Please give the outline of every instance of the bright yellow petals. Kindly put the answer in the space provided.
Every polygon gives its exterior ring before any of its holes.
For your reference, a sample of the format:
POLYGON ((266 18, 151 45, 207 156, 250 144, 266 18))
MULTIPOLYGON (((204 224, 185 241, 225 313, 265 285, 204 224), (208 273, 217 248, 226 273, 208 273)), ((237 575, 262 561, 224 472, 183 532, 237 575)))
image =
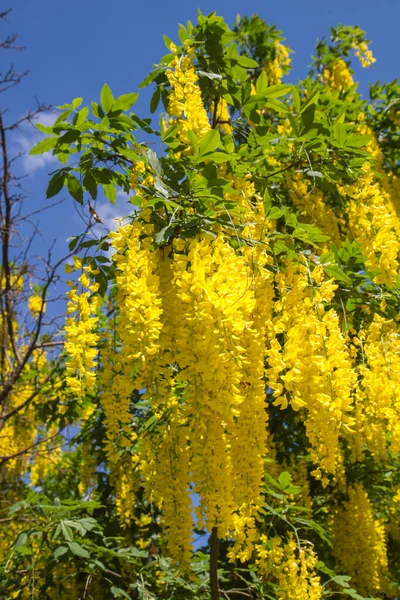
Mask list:
POLYGON ((45 312, 46 308, 46 303, 44 302, 43 301, 42 297, 37 294, 34 294, 28 298, 28 307, 33 317, 37 317, 40 314, 45 312))
POLYGON ((393 321, 384 319, 376 314, 373 320, 366 329, 353 338, 353 348, 358 349, 362 360, 358 366, 359 378, 359 384, 356 395, 356 409, 355 413, 357 436, 351 441, 353 450, 356 458, 361 459, 365 447, 382 460, 386 458, 388 446, 394 454, 400 451, 400 343, 397 325, 393 321))
POLYGON ((179 138, 185 145, 189 145, 188 131, 192 131, 199 140, 210 128, 209 120, 203 102, 197 76, 194 65, 194 48, 188 47, 185 54, 179 57, 175 56, 166 73, 171 89, 169 95, 168 112, 170 116, 175 118, 179 126, 179 138))
POLYGON ((259 574, 268 583, 275 583, 277 587, 276 597, 283 600, 321 600, 323 591, 322 584, 320 578, 315 571, 318 558, 311 547, 299 547, 292 534, 285 544, 281 538, 268 539, 267 536, 261 536, 260 542, 256 545, 256 563, 259 574))
POLYGON ((263 68, 268 78, 269 85, 273 85, 280 84, 282 80, 283 75, 288 71, 291 61, 289 54, 289 48, 283 44, 279 41, 274 42, 274 58, 270 60, 265 63, 263 68))
POLYGON ((375 273, 374 282, 392 287, 399 271, 399 262, 400 242, 399 235, 400 221, 396 213, 389 194, 378 181, 374 180, 374 174, 368 162, 363 165, 363 174, 354 185, 342 186, 339 191, 350 198, 348 209, 350 233, 360 245, 365 258, 367 268, 375 273))
POLYGON ((331 520, 331 527, 333 538, 333 552, 345 573, 351 576, 352 585, 356 588, 359 594, 366 595, 374 595, 378 592, 384 592, 387 567, 388 565, 384 523, 374 517, 373 508, 366 492, 360 484, 356 484, 348 489, 348 500, 336 509, 331 520))
MULTIPOLYGON (((333 309, 326 310, 324 305, 332 300, 336 287, 331 280, 321 280, 320 270, 314 277, 315 284, 311 284, 310 278, 311 274, 306 266, 288 263, 286 271, 278 274, 276 279, 281 298, 275 304, 274 330, 277 336, 283 335, 283 342, 273 339, 268 355, 267 378, 275 396, 275 404, 283 409, 290 404, 295 411, 301 411, 304 416, 306 431, 311 447, 311 457, 317 467, 313 474, 319 480, 323 474, 334 474, 340 463, 339 437, 342 431, 348 432, 353 423, 351 412, 353 408, 351 395, 354 387, 356 378, 339 324, 339 317, 333 309)), ((329 482, 325 477, 323 483, 329 482)))
MULTIPOLYGON (((67 383, 72 392, 79 398, 86 392, 93 392, 96 384, 94 370, 97 364, 96 360, 98 336, 95 330, 98 320, 96 314, 98 306, 98 297, 94 295, 98 287, 96 283, 92 283, 88 276, 89 268, 85 267, 78 280, 79 284, 73 284, 67 295, 69 301, 67 305, 67 312, 70 316, 66 319, 64 328, 65 334, 65 340, 64 347, 67 354, 66 369, 68 374, 67 383)), ((74 267, 77 271, 82 269, 82 262, 78 257, 74 257, 74 267)))
POLYGON ((366 42, 362 41, 363 42, 355 43, 351 46, 354 50, 355 56, 359 59, 360 63, 363 68, 367 68, 373 65, 376 61, 371 50, 369 50, 366 42))
POLYGON ((354 81, 350 71, 345 61, 341 58, 337 58, 329 64, 329 67, 325 70, 323 78, 324 83, 330 86, 331 88, 340 92, 347 92, 354 83, 354 81))

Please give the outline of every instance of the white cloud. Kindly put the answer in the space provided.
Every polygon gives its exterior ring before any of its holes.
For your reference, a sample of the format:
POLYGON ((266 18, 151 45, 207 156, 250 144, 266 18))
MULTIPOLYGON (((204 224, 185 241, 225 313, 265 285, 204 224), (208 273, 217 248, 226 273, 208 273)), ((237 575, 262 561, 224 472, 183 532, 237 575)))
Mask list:
MULTIPOLYGON (((59 163, 57 157, 53 156, 51 151, 45 153, 40 155, 29 155, 30 149, 42 139, 44 139, 45 135, 28 122, 23 122, 17 131, 13 131, 11 139, 11 145, 14 153, 23 155, 21 159, 24 172, 29 175, 47 166, 59 163)), ((51 113, 41 113, 35 122, 48 126, 53 124, 58 115, 51 113)))
POLYGON ((135 208, 129 201, 129 195, 121 190, 118 190, 115 204, 111 204, 108 200, 101 201, 96 204, 96 210, 98 215, 108 230, 117 230, 119 223, 118 219, 123 219, 128 215, 132 214, 135 210, 135 208))

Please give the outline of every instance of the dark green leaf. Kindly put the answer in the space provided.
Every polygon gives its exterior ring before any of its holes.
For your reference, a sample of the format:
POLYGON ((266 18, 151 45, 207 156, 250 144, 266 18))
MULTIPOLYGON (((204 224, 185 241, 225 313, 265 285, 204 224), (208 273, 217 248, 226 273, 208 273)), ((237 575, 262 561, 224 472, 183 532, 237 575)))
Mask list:
POLYGON ((352 281, 350 277, 339 267, 336 265, 324 265, 323 268, 325 272, 328 276, 340 281, 342 281, 348 284, 348 285, 352 285, 352 281))
POLYGON ((66 186, 70 194, 78 203, 83 204, 83 191, 79 181, 75 176, 70 173, 65 173, 66 182, 66 186))
POLYGON ((77 556, 84 558, 90 558, 90 556, 89 552, 76 542, 71 541, 73 542, 68 542, 68 546, 72 553, 77 556))
POLYGON ((57 171, 52 177, 49 182, 46 192, 46 198, 50 198, 54 196, 60 192, 63 187, 64 183, 65 175, 63 171, 57 171))
POLYGON ((56 560, 63 555, 68 552, 68 548, 65 546, 60 546, 54 551, 53 556, 56 560))
POLYGON ((26 533, 20 533, 18 537, 14 546, 14 551, 18 551, 22 546, 26 546, 25 545, 28 540, 28 537, 26 533))

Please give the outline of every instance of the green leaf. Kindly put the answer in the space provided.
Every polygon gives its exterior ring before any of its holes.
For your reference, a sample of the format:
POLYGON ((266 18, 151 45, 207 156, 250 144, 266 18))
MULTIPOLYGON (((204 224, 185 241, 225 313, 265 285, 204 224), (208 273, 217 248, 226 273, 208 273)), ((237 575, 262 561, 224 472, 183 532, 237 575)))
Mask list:
POLYGON ((74 110, 79 107, 82 103, 83 100, 80 96, 79 98, 75 98, 72 102, 72 107, 74 110))
POLYGON ((161 96, 161 92, 159 87, 156 87, 156 88, 152 96, 150 103, 150 111, 152 114, 157 110, 160 100, 161 96))
POLYGON ((114 204, 116 200, 117 192, 115 185, 112 183, 108 184, 102 184, 103 189, 106 196, 111 203, 112 204, 114 204))
POLYGON ((90 556, 89 552, 76 542, 71 541, 73 542, 68 542, 68 546, 72 553, 77 556, 84 558, 90 558, 90 556))
POLYGON ((285 471, 280 474, 278 478, 278 481, 282 489, 284 490, 289 486, 291 485, 292 479, 290 473, 285 471))
POLYGON ((230 155, 224 152, 213 152, 215 153, 207 154, 207 157, 206 155, 207 160, 210 160, 216 163, 216 164, 220 164, 228 161, 231 157, 230 155))
POLYGON ((199 152, 200 156, 204 156, 206 153, 210 153, 214 151, 218 146, 220 142, 220 133, 216 130, 212 129, 204 135, 200 141, 199 146, 199 152))
POLYGON ((131 597, 127 594, 128 593, 121 588, 118 588, 114 586, 111 586, 110 590, 114 597, 115 598, 119 598, 121 597, 126 598, 129 600, 131 600, 131 597))
POLYGON ((259 67, 258 63, 254 60, 247 56, 240 56, 237 58, 237 62, 241 67, 245 68, 249 68, 253 69, 259 67))
POLYGON ((297 114, 298 114, 301 112, 301 108, 300 97, 299 93, 296 87, 294 85, 292 88, 292 91, 293 105, 297 114))
POLYGON ((56 560, 63 555, 68 552, 68 548, 65 546, 60 546, 54 551, 53 556, 56 560))
POLYGON ((169 37, 164 34, 162 36, 165 44, 168 50, 170 50, 170 47, 173 42, 172 41, 169 37))
POLYGON ((89 107, 87 106, 85 107, 84 107, 79 111, 75 117, 74 122, 74 126, 78 126, 85 122, 87 119, 89 111, 89 107))
POLYGON ((78 203, 83 204, 83 191, 81 185, 79 181, 75 176, 70 173, 65 173, 66 181, 66 186, 70 194, 78 203))
POLYGON ((52 197, 59 193, 63 187, 64 184, 65 174, 63 171, 57 171, 52 177, 49 182, 46 192, 46 197, 47 199, 52 197))
POLYGON ((279 219, 283 214, 282 210, 278 207, 272 206, 266 213, 266 217, 270 219, 279 219))
POLYGON ((343 147, 345 143, 347 137, 346 128, 344 124, 342 123, 337 123, 334 128, 335 137, 337 141, 339 146, 343 147))
POLYGON ((139 96, 139 93, 128 93, 117 97, 115 101, 112 106, 112 111, 120 110, 125 111, 129 110, 136 102, 139 96))
POLYGON ((324 265, 323 268, 325 272, 328 276, 340 281, 342 281, 348 284, 348 285, 352 285, 352 281, 351 279, 339 266, 335 265, 324 265))
POLYGON ((95 179, 89 170, 84 176, 83 179, 83 185, 86 190, 90 193, 91 197, 95 200, 97 196, 97 184, 95 179))
POLYGON ((360 135, 352 134, 347 137, 346 142, 346 147, 348 147, 359 148, 364 146, 369 143, 371 139, 370 136, 366 135, 360 135))
MULTIPOLYGON (((349 589, 344 589, 343 588, 342 593, 347 595, 355 599, 356 600, 366 600, 365 597, 364 597, 357 593, 357 591, 352 588, 347 588, 349 589)), ((370 599, 366 599, 369 600, 377 600, 372 598, 370 599)))
POLYGON ((58 141, 58 137, 49 137, 42 140, 31 149, 29 154, 32 155, 37 155, 41 154, 50 150, 55 146, 58 141))
POLYGON ((350 582, 351 578, 350 576, 341 575, 337 575, 333 577, 332 576, 332 581, 333 581, 339 585, 346 588, 349 588, 350 586, 348 582, 349 580, 350 582))
POLYGON ((100 102, 103 109, 106 114, 109 112, 114 103, 114 98, 112 94, 111 90, 107 84, 104 84, 101 90, 100 97, 100 102))
POLYGON ((268 86, 268 78, 264 70, 263 70, 257 80, 255 86, 257 94, 261 94, 261 95, 265 93, 268 86))
POLYGON ((164 245, 168 242, 170 238, 174 233, 175 228, 173 226, 169 225, 162 229, 156 234, 155 239, 155 243, 160 246, 164 245))
POLYGON ((28 537, 26 533, 20 533, 18 537, 14 546, 14 551, 18 551, 22 546, 26 546, 25 545, 28 540, 28 537))
POLYGON ((72 542, 73 538, 73 534, 72 531, 68 525, 67 525, 62 521, 60 522, 61 526, 61 529, 66 540, 72 542))
POLYGON ((94 102, 92 102, 91 105, 92 111, 94 116, 101 119, 104 118, 105 115, 103 110, 101 107, 101 106, 94 102))
POLYGON ((274 99, 269 99, 265 104, 265 106, 282 113, 289 114, 290 114, 290 109, 281 101, 274 99))
POLYGON ((264 96, 268 98, 268 99, 272 98, 272 99, 284 96, 288 94, 293 88, 293 86, 288 84, 277 84, 267 88, 264 93, 264 96))

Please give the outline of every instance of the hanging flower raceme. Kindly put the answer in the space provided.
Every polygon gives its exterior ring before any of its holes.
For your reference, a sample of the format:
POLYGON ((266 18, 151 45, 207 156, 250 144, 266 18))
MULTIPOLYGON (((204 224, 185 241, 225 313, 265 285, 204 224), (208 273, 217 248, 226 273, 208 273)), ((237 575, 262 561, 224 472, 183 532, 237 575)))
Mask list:
POLYGON ((325 69, 323 77, 323 82, 331 87, 331 88, 340 92, 345 92, 349 90, 354 83, 354 81, 350 71, 345 61, 341 58, 336 58, 327 66, 329 67, 325 69))
MULTIPOLYGON (((306 264, 288 263, 284 271, 277 275, 276 280, 281 297, 275 304, 274 332, 277 337, 272 341, 268 356, 267 378, 275 397, 274 404, 284 409, 289 405, 296 411, 303 411, 307 437, 311 445, 311 457, 317 467, 313 473, 319 480, 324 474, 335 473, 340 461, 339 435, 351 431, 352 392, 356 378, 339 324, 339 317, 333 309, 325 310, 325 304, 331 301, 337 287, 332 280, 325 280, 321 267, 315 267, 312 273, 306 264)), ((328 480, 324 475, 323 484, 327 484, 328 480)))
POLYGON ((41 296, 37 294, 34 294, 28 298, 28 307, 33 317, 37 317, 40 314, 45 312, 46 308, 46 304, 43 300, 41 296))
POLYGON ((217 527, 221 536, 232 535, 237 543, 234 553, 243 560, 251 554, 254 540, 255 522, 261 502, 267 429, 266 424, 264 373, 265 346, 270 327, 273 291, 270 272, 265 268, 270 259, 262 246, 235 251, 222 235, 204 235, 189 241, 175 239, 172 246, 161 249, 154 244, 152 230, 146 209, 136 222, 121 227, 111 235, 115 252, 113 259, 116 269, 115 305, 117 310, 114 338, 106 337, 100 360, 103 366, 100 384, 100 395, 106 421, 108 454, 111 461, 118 462, 118 444, 129 436, 129 403, 133 390, 142 391, 143 401, 148 403, 154 425, 142 433, 137 452, 138 467, 147 497, 160 507, 170 554, 183 566, 188 567, 191 551, 192 521, 191 510, 191 489, 199 495, 200 501, 196 510, 199 527, 217 527))
POLYGON ((175 118, 179 126, 179 138, 185 145, 189 145, 188 131, 192 131, 199 140, 210 128, 209 120, 203 102, 194 63, 194 48, 189 46, 185 46, 185 53, 180 56, 177 55, 177 50, 174 44, 171 44, 170 49, 175 56, 166 73, 171 88, 168 99, 168 112, 170 116, 175 118))
POLYGON ((298 546, 292 533, 286 543, 279 537, 269 539, 264 534, 256 546, 256 563, 258 571, 263 579, 268 582, 273 583, 277 586, 276 597, 285 600, 321 600, 323 591, 320 578, 315 571, 318 559, 315 553, 311 547, 307 548, 298 546))
POLYGON ((289 48, 277 40, 274 43, 274 58, 266 62, 263 68, 268 78, 269 85, 273 85, 280 84, 283 76, 289 69, 291 62, 289 54, 289 48))
POLYGON ((67 294, 68 300, 67 311, 68 317, 65 324, 65 342, 64 347, 68 357, 66 367, 68 374, 67 383, 71 390, 80 398, 85 391, 92 392, 96 382, 94 370, 96 362, 98 334, 94 331, 99 318, 95 315, 99 305, 99 298, 96 294, 98 287, 97 283, 91 282, 90 277, 92 270, 89 265, 83 266, 79 258, 75 256, 73 268, 67 265, 68 272, 74 271, 81 271, 77 285, 73 280, 70 284, 71 289, 67 294))
POLYGON ((355 184, 340 187, 339 191, 350 198, 348 209, 350 233, 360 245, 365 258, 367 268, 374 273, 374 282, 392 287, 399 271, 399 260, 400 245, 399 234, 400 220, 396 214, 388 192, 374 178, 374 174, 368 162, 363 165, 363 174, 355 184))
POLYGON ((371 595, 377 592, 384 592, 387 584, 387 553, 384 523, 375 518, 372 505, 362 485, 358 483, 348 489, 348 499, 336 509, 331 520, 331 527, 333 538, 333 551, 342 568, 352 579, 352 583, 357 589, 360 594, 371 595))
POLYGON ((394 454, 400 451, 400 343, 397 324, 389 319, 385 319, 376 314, 371 322, 365 329, 355 333, 352 339, 353 346, 359 356, 358 370, 360 379, 356 395, 356 408, 355 412, 357 436, 353 443, 356 457, 362 457, 364 447, 383 460, 386 456, 388 446, 394 454))
POLYGON ((367 68, 373 65, 376 61, 371 50, 368 48, 368 44, 364 41, 360 41, 362 42, 357 42, 353 43, 352 47, 354 50, 355 56, 359 59, 360 63, 363 68, 367 68))

